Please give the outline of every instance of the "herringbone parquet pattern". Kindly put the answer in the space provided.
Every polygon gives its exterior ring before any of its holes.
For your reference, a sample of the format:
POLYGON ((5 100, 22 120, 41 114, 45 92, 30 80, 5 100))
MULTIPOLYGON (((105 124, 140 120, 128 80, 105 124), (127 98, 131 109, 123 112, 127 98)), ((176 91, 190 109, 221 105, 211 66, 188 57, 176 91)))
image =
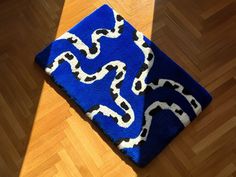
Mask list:
POLYGON ((236 24, 236 4, 235 0, 121 0, 99 0, 95 1, 71 0, 61 0, 57 1, 51 0, 1 0, 0 5, 0 139, 0 177, 50 177, 54 176, 63 177, 102 177, 190 177, 236 177, 236 24), (137 168, 125 158, 117 150, 101 133, 97 128, 92 125, 68 99, 50 80, 34 62, 34 55, 51 41, 71 27, 103 3, 108 3, 118 11, 139 30, 143 32, 150 38, 165 52, 183 67, 213 95, 214 99, 210 106, 190 125, 156 158, 144 169, 137 168))

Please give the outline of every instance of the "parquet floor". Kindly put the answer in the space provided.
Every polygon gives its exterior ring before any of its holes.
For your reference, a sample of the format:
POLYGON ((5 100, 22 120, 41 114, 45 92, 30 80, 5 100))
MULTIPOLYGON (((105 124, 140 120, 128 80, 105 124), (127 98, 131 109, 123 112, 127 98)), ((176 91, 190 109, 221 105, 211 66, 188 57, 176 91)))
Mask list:
POLYGON ((117 0, 99 0, 95 1, 73 0, 0 0, 0 177, 81 177, 180 177, 236 177, 236 0, 117 0), (150 38, 165 52, 183 67, 213 95, 214 99, 210 106, 189 126, 156 158, 144 169, 137 168, 119 153, 115 147, 102 135, 100 131, 89 122, 72 103, 67 101, 66 96, 57 89, 42 71, 34 62, 34 55, 51 41, 71 27, 103 3, 108 3, 118 11, 139 30, 143 32, 150 38))

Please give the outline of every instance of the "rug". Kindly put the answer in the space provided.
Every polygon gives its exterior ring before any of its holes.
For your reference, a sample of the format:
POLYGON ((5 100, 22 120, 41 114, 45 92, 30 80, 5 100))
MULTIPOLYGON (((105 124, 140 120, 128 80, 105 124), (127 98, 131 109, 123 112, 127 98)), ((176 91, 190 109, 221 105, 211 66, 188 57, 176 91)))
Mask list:
POLYGON ((135 163, 139 166, 144 166, 154 158, 175 137, 209 104, 212 98, 206 90, 201 86, 187 73, 164 53, 153 43, 131 25, 117 12, 107 5, 103 5, 53 42, 36 56, 36 61, 62 90, 79 106, 89 119, 91 119, 119 149, 135 163))

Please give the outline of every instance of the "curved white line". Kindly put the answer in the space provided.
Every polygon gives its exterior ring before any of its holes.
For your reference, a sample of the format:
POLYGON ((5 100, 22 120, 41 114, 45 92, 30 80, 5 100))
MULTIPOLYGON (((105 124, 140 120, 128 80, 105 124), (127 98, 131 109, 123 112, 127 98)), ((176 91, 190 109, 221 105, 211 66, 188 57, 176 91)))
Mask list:
POLYGON ((124 118, 106 106, 102 105, 100 105, 99 109, 92 112, 87 112, 87 116, 91 119, 99 112, 106 116, 112 117, 117 119, 117 124, 122 127, 126 128, 130 126, 133 122, 135 118, 134 117, 134 112, 129 102, 124 98, 120 95, 120 89, 115 86, 120 82, 122 82, 125 77, 126 71, 123 69, 127 66, 122 62, 117 60, 116 61, 112 61, 103 66, 100 70, 101 71, 96 72, 93 74, 88 74, 83 71, 80 66, 78 67, 79 61, 78 63, 78 59, 74 56, 72 52, 68 51, 66 51, 56 57, 50 67, 45 68, 46 73, 50 75, 56 70, 62 61, 66 61, 70 66, 72 73, 76 74, 76 77, 83 83, 87 84, 91 84, 96 81, 103 79, 109 72, 106 68, 109 66, 116 68, 116 75, 114 79, 111 84, 111 89, 113 90, 113 94, 117 94, 117 98, 114 100, 117 105, 125 112, 130 116, 130 119, 126 122, 121 118, 124 118), (90 78, 94 78, 94 79, 87 81, 85 79, 89 77, 90 78), (123 104, 127 105, 127 109, 126 109, 121 106, 123 104), (66 55, 70 55, 70 59, 67 58, 66 55), (120 73, 121 75, 119 78, 117 77, 120 73))
POLYGON ((83 50, 85 51, 87 55, 86 57, 89 59, 93 59, 99 55, 100 53, 100 45, 99 39, 104 36, 110 38, 116 38, 120 36, 122 34, 120 33, 119 32, 119 27, 120 27, 125 24, 123 19, 119 21, 117 20, 117 16, 119 15, 114 9, 113 11, 115 23, 113 30, 109 29, 101 28, 94 31, 91 36, 92 44, 95 44, 97 49, 97 52, 93 54, 90 51, 88 46, 77 36, 76 35, 69 32, 65 32, 63 35, 56 39, 59 40, 64 39, 68 39, 70 38, 75 41, 77 42, 73 43, 72 44, 79 50, 83 50), (95 33, 100 30, 104 30, 107 31, 107 34, 101 34, 103 33, 97 34, 95 33))
POLYGON ((174 103, 170 106, 166 103, 164 102, 157 101, 153 103, 146 109, 145 114, 145 119, 146 123, 145 124, 140 132, 137 137, 133 138, 131 138, 127 141, 122 141, 118 146, 119 149, 130 148, 134 147, 134 146, 139 144, 139 142, 143 141, 141 140, 146 141, 147 137, 148 136, 152 120, 153 117, 150 114, 150 112, 158 106, 162 109, 164 110, 168 110, 172 111, 175 115, 185 127, 190 123, 190 120, 188 115, 184 112, 181 115, 176 112, 176 110, 182 110, 178 105, 174 103), (145 136, 141 136, 145 128, 146 130, 146 134, 145 136))

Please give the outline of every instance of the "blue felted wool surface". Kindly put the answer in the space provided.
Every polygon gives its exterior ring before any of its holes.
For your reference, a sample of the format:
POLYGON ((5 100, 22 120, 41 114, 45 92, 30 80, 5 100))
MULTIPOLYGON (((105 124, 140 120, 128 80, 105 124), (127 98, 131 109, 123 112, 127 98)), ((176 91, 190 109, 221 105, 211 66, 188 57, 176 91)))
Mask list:
POLYGON ((84 112, 117 146, 120 150, 139 166, 144 166, 151 160, 179 133, 208 105, 211 100, 211 96, 180 67, 174 62, 140 32, 136 30, 115 11, 107 5, 103 5, 67 32, 53 42, 46 48, 36 56, 36 61, 69 96, 73 100, 77 103, 84 112))

